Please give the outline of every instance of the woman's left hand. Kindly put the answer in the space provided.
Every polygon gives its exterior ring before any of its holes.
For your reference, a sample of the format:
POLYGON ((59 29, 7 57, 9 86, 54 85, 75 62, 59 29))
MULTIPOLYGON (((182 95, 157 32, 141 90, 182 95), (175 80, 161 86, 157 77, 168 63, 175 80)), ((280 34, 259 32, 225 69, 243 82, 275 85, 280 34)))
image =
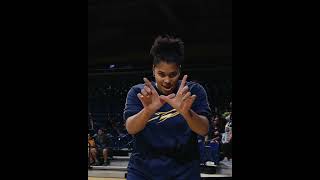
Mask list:
POLYGON ((187 75, 184 75, 180 86, 178 91, 176 95, 172 94, 171 94, 167 96, 161 95, 160 97, 161 99, 169 104, 178 111, 181 115, 188 113, 189 110, 191 109, 192 105, 196 98, 196 95, 192 95, 191 97, 191 92, 190 92, 188 87, 186 84, 187 75))

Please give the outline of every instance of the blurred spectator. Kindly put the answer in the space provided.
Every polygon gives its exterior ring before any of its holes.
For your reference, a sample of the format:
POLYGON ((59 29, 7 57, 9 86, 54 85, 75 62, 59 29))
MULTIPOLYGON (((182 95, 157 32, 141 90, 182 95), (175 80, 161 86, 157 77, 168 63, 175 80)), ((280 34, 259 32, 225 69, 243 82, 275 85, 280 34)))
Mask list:
POLYGON ((222 134, 222 149, 223 155, 225 158, 226 156, 228 160, 232 158, 232 128, 230 127, 226 127, 225 131, 226 132, 222 134))
POLYGON ((90 135, 90 132, 88 135, 88 142, 89 150, 88 148, 89 154, 89 161, 90 165, 94 163, 96 163, 97 166, 99 162, 97 158, 97 153, 96 146, 94 138, 90 135))
POLYGON ((89 112, 88 115, 88 126, 89 130, 95 130, 96 126, 96 123, 93 117, 91 112, 89 112))
POLYGON ((209 141, 212 143, 216 143, 220 144, 221 140, 221 135, 217 129, 216 131, 214 131, 212 139, 209 141))
POLYGON ((109 141, 107 137, 102 129, 100 129, 99 128, 98 133, 95 138, 96 142, 96 143, 98 154, 97 153, 98 157, 101 153, 102 151, 104 162, 103 166, 109 165, 108 154, 108 147, 110 143, 109 142, 109 141))

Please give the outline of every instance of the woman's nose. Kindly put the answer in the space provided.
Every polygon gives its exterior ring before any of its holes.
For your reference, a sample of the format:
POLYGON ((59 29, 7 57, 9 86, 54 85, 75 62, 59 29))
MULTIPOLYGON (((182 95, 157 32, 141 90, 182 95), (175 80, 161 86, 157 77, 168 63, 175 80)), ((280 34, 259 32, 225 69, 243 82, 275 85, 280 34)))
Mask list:
POLYGON ((165 83, 169 83, 170 81, 170 80, 167 76, 164 80, 165 83))

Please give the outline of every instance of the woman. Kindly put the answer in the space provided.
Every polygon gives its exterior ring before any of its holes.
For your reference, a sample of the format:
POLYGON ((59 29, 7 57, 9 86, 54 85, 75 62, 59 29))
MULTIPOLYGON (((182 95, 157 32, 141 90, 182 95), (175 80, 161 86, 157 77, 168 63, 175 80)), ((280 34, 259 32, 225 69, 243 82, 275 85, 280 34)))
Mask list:
POLYGON ((211 114, 206 92, 200 84, 192 82, 187 82, 187 75, 184 75, 182 80, 179 80, 181 69, 181 64, 184 57, 184 46, 182 40, 166 36, 159 36, 155 41, 151 49, 150 53, 153 57, 153 74, 156 82, 151 82, 146 78, 144 78, 144 84, 139 84, 132 87, 128 93, 124 111, 124 117, 128 133, 133 135, 135 140, 134 149, 129 161, 127 178, 128 180, 145 179, 193 179, 200 179, 199 158, 199 152, 197 140, 198 135, 204 136, 208 134, 209 121, 211 114))

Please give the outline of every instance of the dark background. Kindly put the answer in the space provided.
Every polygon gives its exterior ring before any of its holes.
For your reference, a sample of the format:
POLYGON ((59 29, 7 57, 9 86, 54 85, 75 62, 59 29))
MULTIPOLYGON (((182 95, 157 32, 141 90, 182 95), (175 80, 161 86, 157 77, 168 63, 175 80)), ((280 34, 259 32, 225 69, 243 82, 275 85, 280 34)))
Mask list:
POLYGON ((149 51, 154 40, 159 34, 167 34, 179 37, 185 42, 185 67, 200 67, 227 66, 231 69, 232 59, 232 0, 178 0, 174 1, 164 0, 134 0, 128 1, 120 0, 116 1, 88 0, 88 67, 90 72, 96 72, 104 68, 109 64, 120 64, 150 68, 151 62, 149 55, 149 51))
POLYGON ((188 80, 196 81, 203 85, 207 92, 212 110, 218 109, 224 112, 232 98, 232 0, 187 0, 183 1, 155 0, 149 1, 145 0, 119 1, 88 0, 88 111, 95 113, 102 122, 105 121, 106 114, 111 113, 119 119, 124 107, 126 94, 132 85, 143 82, 142 78, 147 77, 152 81, 152 60, 148 53, 154 40, 158 35, 167 34, 175 36, 182 39, 185 45, 185 60, 182 66, 183 74, 188 74, 188 80))

